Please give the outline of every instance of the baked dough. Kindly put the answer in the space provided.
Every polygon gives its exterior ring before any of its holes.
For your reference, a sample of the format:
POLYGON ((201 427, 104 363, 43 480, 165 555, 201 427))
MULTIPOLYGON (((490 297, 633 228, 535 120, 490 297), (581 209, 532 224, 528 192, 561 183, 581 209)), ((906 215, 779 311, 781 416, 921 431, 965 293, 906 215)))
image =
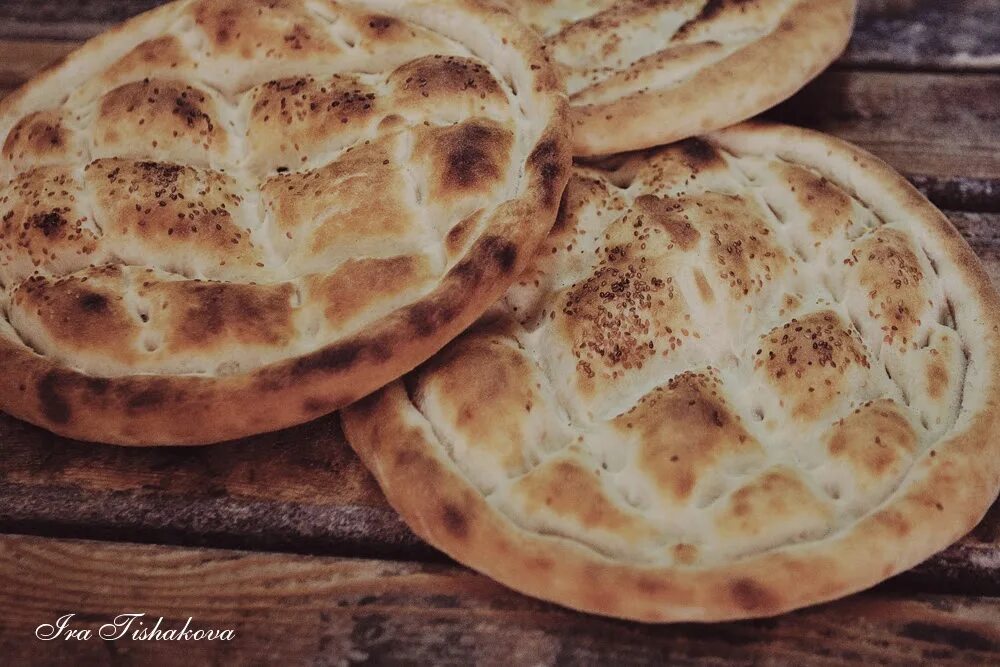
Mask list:
POLYGON ((856 0, 636 0, 506 0, 519 17, 544 36, 550 56, 561 66, 573 106, 574 152, 578 155, 602 155, 664 144, 729 126, 766 110, 793 94, 836 58, 846 45, 852 28, 856 0))
POLYGON ((387 497, 417 534, 457 559, 520 591, 578 609, 645 621, 719 620, 769 615, 859 591, 918 563, 971 529, 995 499, 1000 481, 997 403, 1000 394, 1000 301, 979 261, 947 219, 883 162, 834 138, 792 127, 749 124, 598 166, 575 168, 555 228, 518 284, 480 322, 416 371, 342 412, 347 438, 378 479, 387 497))
POLYGON ((344 405, 412 369, 474 321, 513 282, 551 226, 570 167, 568 105, 560 82, 537 37, 497 6, 475 0, 183 0, 148 12, 89 42, 0 103, 0 409, 66 436, 123 444, 191 444, 217 441, 301 423, 344 405))

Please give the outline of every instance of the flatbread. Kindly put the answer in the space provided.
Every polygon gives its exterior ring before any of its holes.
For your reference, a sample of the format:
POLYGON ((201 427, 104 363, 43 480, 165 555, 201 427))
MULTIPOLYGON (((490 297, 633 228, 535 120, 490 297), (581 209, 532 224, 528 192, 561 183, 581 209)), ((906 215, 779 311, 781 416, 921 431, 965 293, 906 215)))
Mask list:
POLYGON ((536 36, 501 8, 475 0, 413 1, 389 0, 184 0, 151 11, 89 42, 0 103, 0 287, 0 409, 66 436, 132 445, 205 443, 286 427, 330 412, 412 369, 474 321, 515 280, 552 224, 570 167, 566 95, 536 36))
POLYGON ((664 144, 729 126, 758 114, 790 96, 818 74, 842 52, 850 36, 856 2, 850 0, 642 0, 506 0, 519 17, 544 36, 549 55, 561 66, 573 107, 574 153, 581 156, 602 155, 664 144))
POLYGON ((1000 395, 1000 299, 975 255, 946 218, 883 162, 839 140, 792 127, 748 124, 597 167, 575 168, 554 230, 519 283, 478 324, 413 373, 341 413, 349 441, 376 476, 390 501, 417 534, 458 560, 516 589, 581 610, 646 621, 705 621, 771 615, 861 590, 914 565, 971 530, 996 497, 1000 479, 997 400, 1000 395))

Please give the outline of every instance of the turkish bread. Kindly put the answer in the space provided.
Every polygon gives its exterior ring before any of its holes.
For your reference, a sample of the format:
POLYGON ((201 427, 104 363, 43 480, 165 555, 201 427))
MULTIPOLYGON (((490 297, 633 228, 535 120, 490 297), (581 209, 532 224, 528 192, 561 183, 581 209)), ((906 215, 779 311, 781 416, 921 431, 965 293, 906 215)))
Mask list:
POLYGON ((516 14, 544 37, 549 54, 560 65, 573 106, 574 152, 578 155, 602 155, 660 145, 728 126, 760 113, 792 95, 833 61, 845 47, 852 29, 856 0, 624 0, 506 0, 516 14))
POLYGON ((645 621, 706 621, 770 615, 855 592, 913 566, 971 530, 995 498, 1000 480, 997 402, 1000 392, 1000 301, 975 255, 947 219, 883 162, 837 139, 785 126, 748 124, 573 172, 556 226, 519 282, 475 326, 414 372, 342 412, 348 440, 378 479, 388 499, 418 535, 458 560, 518 590, 581 610, 645 621))
POLYGON ((475 0, 255 0, 192 0, 167 4, 96 38, 0 103, 0 369, 0 409, 65 436, 123 444, 200 444, 277 429, 326 414, 396 378, 430 356, 496 301, 526 265, 553 222, 570 168, 568 107, 562 85, 537 36, 502 8, 475 0))

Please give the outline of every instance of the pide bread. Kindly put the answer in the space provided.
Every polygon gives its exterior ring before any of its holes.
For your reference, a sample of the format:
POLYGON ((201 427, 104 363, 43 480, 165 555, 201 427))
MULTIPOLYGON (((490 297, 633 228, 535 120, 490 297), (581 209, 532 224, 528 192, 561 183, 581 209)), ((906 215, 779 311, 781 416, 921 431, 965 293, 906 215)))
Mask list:
POLYGON ((837 57, 847 43, 852 27, 856 0, 624 0, 506 0, 519 17, 544 36, 549 55, 561 66, 573 107, 574 151, 576 155, 601 155, 659 145, 729 126, 762 112, 793 94, 837 57))
POLYGON ((538 38, 501 7, 478 0, 183 0, 160 7, 96 38, 0 102, 0 409, 66 436, 123 444, 196 444, 222 440, 301 423, 347 404, 416 366, 475 320, 519 275, 553 222, 570 166, 568 107, 562 85, 538 38))
POLYGON ((477 324, 417 370, 342 412, 346 435, 414 532, 458 560, 520 591, 582 610, 645 621, 719 620, 770 615, 859 591, 914 565, 968 532, 995 499, 1000 481, 997 403, 1000 392, 1000 301, 981 264, 953 226, 906 181, 877 159, 834 138, 785 126, 747 124, 670 146, 574 169, 556 225, 523 276, 477 324))

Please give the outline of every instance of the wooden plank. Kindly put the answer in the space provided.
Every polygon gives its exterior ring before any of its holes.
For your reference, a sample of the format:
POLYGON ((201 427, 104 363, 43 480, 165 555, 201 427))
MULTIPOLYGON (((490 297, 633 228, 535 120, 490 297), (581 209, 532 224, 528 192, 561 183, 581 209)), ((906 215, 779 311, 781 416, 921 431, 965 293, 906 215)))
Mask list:
POLYGON ((0 38, 82 40, 89 38, 135 15, 164 3, 166 0, 89 0, 69 3, 64 0, 5 0, 0 6, 0 38))
MULTIPOLYGON (((940 207, 955 209, 1000 211, 1000 118, 997 114, 997 102, 1000 98, 1000 74, 963 76, 905 73, 829 71, 789 101, 768 113, 768 117, 826 131, 854 142, 882 157, 902 171, 940 207)), ((0 63, 0 95, 5 81, 8 89, 68 50, 64 42, 0 42, 0 50, 14 55, 0 63)))
MULTIPOLYGON (((995 0, 950 0, 946 4, 936 0, 861 0, 854 37, 840 63, 854 67, 865 67, 997 71, 1000 67, 1000 12, 996 11, 995 0)), ((62 0, 6 0, 0 7, 0 38, 80 40, 90 37, 136 14, 160 4, 164 0, 92 0, 88 2, 66 2, 62 0)))
POLYGON ((4 95, 12 89, 19 85, 40 69, 68 53, 77 47, 79 43, 73 42, 47 41, 42 40, 26 41, 14 41, 6 40, 0 42, 0 50, 4 55, 0 63, 0 96, 4 95))
POLYGON ((776 663, 805 665, 860 664, 996 664, 1000 659, 1000 599, 987 597, 903 596, 878 591, 771 619, 711 625, 643 625, 579 614, 519 595, 462 568, 405 562, 366 561, 86 542, 10 536, 0 538, 0 650, 8 664, 144 664, 161 662, 195 664, 263 664, 280 657, 283 664, 386 664, 676 664, 699 665, 776 663), (189 616, 192 628, 233 629, 231 641, 146 641, 127 638, 108 643, 96 636, 100 627, 123 613, 143 613, 150 624, 162 616, 161 630, 181 628, 189 616), (88 641, 39 641, 35 629, 71 612, 70 626, 94 632, 88 641))
POLYGON ((840 61, 841 66, 898 69, 965 71, 1000 71, 1000 13, 995 0, 948 0, 861 0, 854 34, 848 49, 840 61))
POLYGON ((346 443, 335 415, 279 432, 205 448, 162 448, 131 450, 66 440, 0 413, 0 531, 156 542, 389 557, 442 558, 416 538, 388 506, 375 482, 346 443))

